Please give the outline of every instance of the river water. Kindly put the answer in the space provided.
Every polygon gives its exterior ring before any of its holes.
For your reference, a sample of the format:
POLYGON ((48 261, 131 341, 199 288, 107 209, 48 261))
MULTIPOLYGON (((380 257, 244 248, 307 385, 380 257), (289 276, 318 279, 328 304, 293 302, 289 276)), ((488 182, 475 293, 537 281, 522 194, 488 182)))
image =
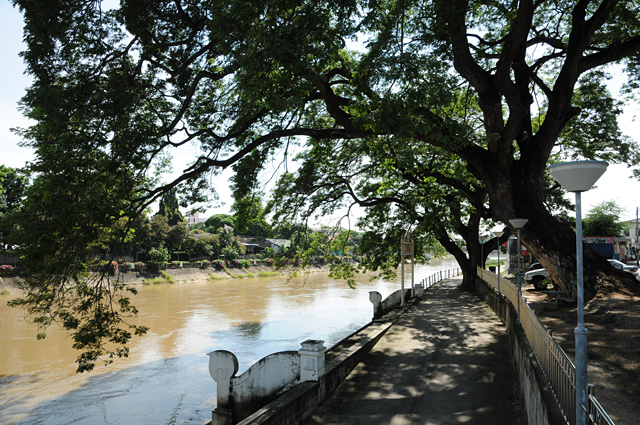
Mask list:
MULTIPOLYGON (((93 372, 76 374, 74 361, 77 355, 65 333, 54 326, 50 328, 46 340, 36 341, 36 327, 25 320, 20 310, 6 306, 6 296, 0 299, 0 424, 78 425, 111 424, 203 424, 209 420, 216 402, 215 385, 208 372, 208 352, 219 349, 231 350, 238 358, 241 372, 263 357, 274 352, 298 349, 305 339, 321 339, 329 347, 370 321, 373 309, 368 296, 368 291, 377 290, 385 297, 400 287, 400 280, 391 281, 360 279, 356 289, 349 289, 345 282, 330 279, 321 273, 287 282, 284 277, 271 277, 143 286, 133 300, 140 313, 140 322, 150 327, 148 334, 131 342, 129 357, 104 368, 100 363, 93 372)), ((415 283, 439 271, 457 268, 452 257, 416 266, 415 283)), ((410 287, 410 275, 405 277, 405 287, 410 287)))

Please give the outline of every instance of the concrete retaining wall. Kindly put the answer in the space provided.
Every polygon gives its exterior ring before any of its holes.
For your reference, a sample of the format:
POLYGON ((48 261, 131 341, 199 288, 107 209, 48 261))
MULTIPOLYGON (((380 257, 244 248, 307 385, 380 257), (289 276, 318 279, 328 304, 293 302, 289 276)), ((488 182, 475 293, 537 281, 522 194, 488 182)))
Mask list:
POLYGON ((480 295, 492 309, 505 325, 509 340, 512 356, 519 384, 520 402, 524 425, 558 425, 565 424, 563 416, 548 386, 547 381, 534 355, 523 329, 517 322, 517 312, 511 303, 505 298, 499 295, 483 281, 477 277, 476 287, 480 295))

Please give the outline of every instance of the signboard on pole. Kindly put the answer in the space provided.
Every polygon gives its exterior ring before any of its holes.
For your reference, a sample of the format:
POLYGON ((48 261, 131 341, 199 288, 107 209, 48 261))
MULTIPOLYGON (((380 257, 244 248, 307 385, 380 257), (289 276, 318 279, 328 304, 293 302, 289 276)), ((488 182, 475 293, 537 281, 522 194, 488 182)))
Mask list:
POLYGON ((411 241, 403 241, 402 244, 402 255, 405 256, 413 256, 414 254, 414 244, 413 240, 409 240, 411 241))

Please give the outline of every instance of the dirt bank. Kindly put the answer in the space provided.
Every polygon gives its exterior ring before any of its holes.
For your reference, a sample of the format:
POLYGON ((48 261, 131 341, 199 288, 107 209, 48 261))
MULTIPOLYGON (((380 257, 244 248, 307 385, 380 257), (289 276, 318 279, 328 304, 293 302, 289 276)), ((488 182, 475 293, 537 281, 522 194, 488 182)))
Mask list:
MULTIPOLYGON (((588 330, 588 382, 595 385, 597 398, 617 425, 634 425, 640 423, 639 395, 640 391, 640 311, 637 307, 640 303, 640 296, 629 293, 618 292, 597 297, 585 305, 585 324, 588 330)), ((523 295, 529 305, 547 328, 552 329, 554 338, 572 359, 575 352, 575 340, 574 329, 577 323, 577 310, 575 304, 558 306, 550 302, 546 295, 526 285, 523 289, 523 295)))

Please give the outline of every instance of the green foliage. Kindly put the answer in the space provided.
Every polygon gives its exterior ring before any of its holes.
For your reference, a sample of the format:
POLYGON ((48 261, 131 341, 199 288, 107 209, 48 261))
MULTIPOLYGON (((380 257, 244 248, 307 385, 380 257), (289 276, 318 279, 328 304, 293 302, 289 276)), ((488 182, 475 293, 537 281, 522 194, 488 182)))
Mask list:
POLYGON ((269 237, 271 234, 271 227, 264 218, 265 212, 263 208, 261 198, 252 196, 250 197, 244 197, 235 201, 232 208, 238 233, 252 236, 269 237))
POLYGON ((624 226, 620 221, 620 216, 624 210, 613 201, 606 201, 593 207, 583 219, 583 235, 588 236, 621 236, 624 226))
POLYGON ((169 251, 164 247, 157 247, 149 250, 149 259, 147 262, 147 270, 153 273, 157 273, 166 267, 170 259, 169 251))
POLYGON ((243 253, 244 249, 239 243, 233 234, 233 228, 226 226, 219 229, 220 251, 220 256, 228 263, 236 259, 239 254, 243 253))
POLYGON ((12 211, 18 208, 24 196, 27 183, 27 178, 18 170, 2 165, 0 165, 0 219, 10 211, 12 211))
POLYGON ((9 242, 8 237, 9 233, 15 224, 11 216, 19 211, 26 190, 28 179, 18 170, 7 167, 0 164, 0 248, 4 249, 4 244, 9 242))
POLYGON ((213 235, 201 237, 193 239, 193 243, 190 250, 191 255, 198 257, 217 258, 220 254, 220 240, 219 235, 213 235))
POLYGON ((174 226, 180 223, 184 223, 184 218, 179 210, 179 204, 177 196, 177 189, 173 188, 164 194, 160 199, 158 215, 164 216, 169 226, 174 226))
POLYGON ((205 225, 208 232, 214 234, 219 232, 221 228, 227 227, 234 228, 235 226, 235 220, 233 216, 225 214, 214 214, 205 221, 205 225))
POLYGON ((276 256, 276 252, 274 248, 270 247, 266 247, 263 252, 263 255, 267 258, 273 258, 276 256))

